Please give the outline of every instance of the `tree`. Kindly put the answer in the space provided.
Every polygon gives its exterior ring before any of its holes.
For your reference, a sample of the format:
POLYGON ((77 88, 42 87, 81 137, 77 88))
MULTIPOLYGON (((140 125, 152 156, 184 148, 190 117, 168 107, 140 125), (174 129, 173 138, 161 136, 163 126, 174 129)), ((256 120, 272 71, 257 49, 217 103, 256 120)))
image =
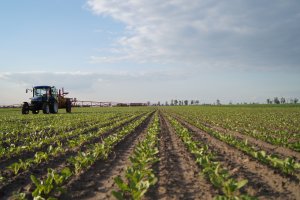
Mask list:
POLYGON ((267 99, 267 104, 271 104, 271 100, 269 99, 267 99))
POLYGON ((191 100, 191 103, 189 104, 193 105, 194 104, 194 100, 191 100))
POLYGON ((177 107, 178 101, 179 100, 174 100, 175 107, 176 105, 177 107))
POLYGON ((195 103, 197 105, 199 105, 199 100, 196 100, 195 103))
POLYGON ((160 106, 160 101, 158 101, 157 105, 160 106))
POLYGON ((187 107, 188 104, 188 100, 185 100, 184 103, 187 107))
POLYGON ((166 101, 165 104, 165 106, 169 106, 168 101, 166 101))
POLYGON ((216 105, 221 105, 221 104, 219 99, 216 100, 216 105))
POLYGON ((284 97, 281 97, 280 102, 282 104, 284 104, 286 101, 284 97))
POLYGON ((274 101, 275 104, 280 104, 280 102, 277 96, 276 98, 275 96, 274 101))
POLYGON ((299 100, 296 98, 294 98, 294 103, 297 104, 299 100))
POLYGON ((171 102, 171 106, 174 106, 174 100, 172 98, 171 102))

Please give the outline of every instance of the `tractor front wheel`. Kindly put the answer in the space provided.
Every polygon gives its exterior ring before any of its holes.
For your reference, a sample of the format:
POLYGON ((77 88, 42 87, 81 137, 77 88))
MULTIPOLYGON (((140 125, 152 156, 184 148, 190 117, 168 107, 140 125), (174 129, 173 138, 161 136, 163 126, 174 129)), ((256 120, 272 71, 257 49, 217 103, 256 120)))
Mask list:
POLYGON ((71 106, 72 108, 71 102, 72 101, 68 100, 66 102, 66 111, 67 113, 71 113, 71 106))
POLYGON ((58 104, 55 100, 52 105, 51 103, 50 112, 54 114, 58 113, 58 104))
POLYGON ((49 114, 50 113, 49 104, 45 102, 43 105, 43 113, 45 114, 49 114))
POLYGON ((25 102, 22 107, 22 114, 29 114, 29 104, 26 102, 25 102))

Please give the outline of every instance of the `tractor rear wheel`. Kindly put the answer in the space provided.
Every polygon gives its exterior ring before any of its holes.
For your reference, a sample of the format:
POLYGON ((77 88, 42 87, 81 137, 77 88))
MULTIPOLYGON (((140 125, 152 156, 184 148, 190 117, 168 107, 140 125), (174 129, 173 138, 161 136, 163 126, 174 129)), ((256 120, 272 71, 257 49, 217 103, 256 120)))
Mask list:
POLYGON ((26 102, 25 102, 22 107, 22 114, 29 114, 29 104, 26 102))
POLYGON ((66 111, 67 113, 71 113, 71 106, 72 108, 71 102, 72 101, 68 100, 66 102, 66 111))
POLYGON ((53 104, 50 105, 50 113, 56 114, 57 112, 58 114, 58 104, 55 100, 53 103, 53 104))
POLYGON ((43 102, 43 113, 45 114, 49 114, 50 113, 49 104, 45 102, 44 104, 43 102))

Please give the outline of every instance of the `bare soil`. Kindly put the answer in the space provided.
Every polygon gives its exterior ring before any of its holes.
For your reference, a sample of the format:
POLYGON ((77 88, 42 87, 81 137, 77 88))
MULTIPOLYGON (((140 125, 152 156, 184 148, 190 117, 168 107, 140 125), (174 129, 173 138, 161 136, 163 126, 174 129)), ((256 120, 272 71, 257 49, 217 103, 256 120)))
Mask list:
MULTIPOLYGON (((15 155, 11 155, 10 157, 4 157, 0 159, 0 168, 5 168, 10 165, 14 163, 19 161, 19 159, 25 160, 34 157, 35 153, 39 151, 47 151, 47 149, 50 145, 51 144, 46 144, 42 146, 42 147, 24 151, 19 154, 15 155)), ((99 130, 99 128, 107 126, 113 123, 115 121, 111 122, 110 122, 103 124, 100 122, 94 123, 97 124, 102 124, 98 126, 98 127, 84 131, 85 132, 80 133, 81 135, 84 134, 91 132, 95 132, 99 130)), ((71 136, 67 138, 65 138, 59 141, 64 145, 67 141, 75 138, 80 136, 78 135, 74 135, 76 136, 71 136)), ((74 128, 68 128, 64 131, 66 132, 70 132, 76 129, 74 128)), ((84 123, 82 126, 76 128, 82 128, 86 126, 84 123)), ((114 117, 109 120, 115 120, 113 119, 117 117, 114 117)), ((52 144, 53 148, 57 146, 52 144)), ((58 133, 55 133, 52 135, 56 135, 58 133)))
POLYGON ((196 164, 194 159, 190 153, 186 149, 183 143, 180 139, 175 133, 173 129, 163 116, 160 117, 161 128, 161 132, 159 136, 159 152, 160 162, 153 168, 156 170, 156 174, 158 178, 158 182, 146 195, 146 199, 212 199, 216 194, 216 190, 200 175, 200 171, 196 164))
POLYGON ((192 132, 195 140, 199 140, 209 145, 210 149, 212 149, 216 152, 217 156, 217 160, 219 160, 235 175, 240 178, 246 178, 249 182, 244 190, 248 192, 247 193, 257 197, 260 199, 300 199, 300 187, 299 180, 284 175, 274 169, 262 164, 235 148, 215 138, 209 134, 186 122, 182 120, 179 121, 192 132))
POLYGON ((269 143, 247 135, 234 131, 229 130, 221 127, 209 125, 210 124, 203 124, 213 129, 214 130, 219 131, 224 133, 228 133, 239 139, 244 140, 248 140, 248 143, 259 148, 260 149, 264 150, 269 153, 276 154, 282 157, 290 157, 294 158, 297 162, 300 162, 300 153, 288 148, 283 147, 274 145, 269 143))
MULTIPOLYGON (((200 175, 200 171, 196 164, 194 159, 191 154, 187 151, 179 137, 175 133, 168 122, 162 117, 160 118, 161 128, 161 132, 159 135, 159 153, 160 161, 153 167, 158 178, 157 184, 148 191, 143 199, 212 199, 218 192, 200 175)), ((110 159, 96 162, 89 170, 72 180, 67 186, 67 192, 60 198, 65 199, 115 199, 111 193, 113 190, 118 191, 113 179, 118 176, 124 177, 125 170, 130 164, 129 157, 132 153, 136 144, 144 138, 147 130, 146 124, 142 129, 130 135, 121 142, 115 147, 114 153, 110 155, 110 159)))
POLYGON ((115 199, 112 195, 112 191, 117 191, 118 189, 114 182, 114 178, 118 176, 123 176, 127 167, 130 163, 129 157, 132 153, 136 144, 144 138, 147 132, 148 126, 151 120, 149 117, 135 132, 128 135, 120 142, 114 147, 114 151, 110 154, 108 160, 100 160, 96 162, 86 171, 73 179, 69 183, 66 187, 67 192, 59 197, 62 199, 115 199))
POLYGON ((38 165, 36 165, 32 168, 15 176, 13 176, 6 180, 4 185, 0 185, 0 199, 10 199, 14 192, 17 191, 24 192, 28 194, 33 191, 33 185, 31 182, 30 175, 33 175, 39 178, 46 176, 48 168, 59 170, 67 166, 67 159, 77 154, 78 151, 84 151, 89 144, 92 144, 103 141, 101 139, 106 137, 112 133, 119 130, 133 121, 138 119, 143 115, 140 115, 133 119, 128 121, 113 129, 101 134, 101 137, 96 138, 93 140, 88 141, 81 146, 73 149, 67 150, 64 154, 60 154, 58 157, 52 158, 47 162, 42 163, 38 165))
MULTIPOLYGON (((183 143, 170 124, 164 114, 159 112, 161 131, 158 136, 159 138, 158 148, 160 161, 152 166, 158 181, 145 195, 144 199, 212 199, 220 193, 201 173, 201 168, 197 165, 193 156, 186 148, 183 143)), ((300 199, 300 183, 298 178, 293 176, 288 176, 271 167, 261 163, 237 149, 215 138, 206 132, 194 126, 179 118, 177 118, 181 124, 188 128, 195 140, 200 141, 207 144, 212 152, 215 156, 216 161, 220 162, 223 167, 227 168, 232 176, 239 180, 246 179, 250 182, 243 188, 242 192, 263 199, 300 199)), ((66 192, 57 197, 60 199, 115 199, 110 192, 119 190, 114 182, 114 178, 118 176, 124 177, 126 168, 131 164, 129 158, 132 154, 137 143, 145 138, 148 127, 153 117, 153 112, 139 127, 129 134, 121 141, 115 145, 113 151, 107 160, 98 160, 92 166, 85 170, 80 174, 71 178, 65 186, 66 192)), ((139 116, 134 119, 127 122, 116 128, 105 133, 100 137, 87 142, 80 147, 68 151, 64 154, 52 159, 16 176, 13 176, 6 185, 0 185, 0 199, 10 199, 15 191, 20 191, 29 194, 34 189, 29 176, 32 174, 39 178, 44 177, 47 173, 47 168, 51 168, 59 170, 68 165, 66 161, 70 156, 75 155, 77 151, 85 151, 87 146, 101 141, 112 133, 119 130, 123 127, 140 117, 139 116)), ((216 130, 234 135, 238 139, 247 139, 249 143, 254 145, 269 152, 274 152, 283 156, 292 156, 299 160, 298 154, 285 148, 282 149, 275 146, 237 132, 228 131, 220 127, 210 127, 216 130)), ((6 166, 6 164, 1 163, 0 166, 6 166)))

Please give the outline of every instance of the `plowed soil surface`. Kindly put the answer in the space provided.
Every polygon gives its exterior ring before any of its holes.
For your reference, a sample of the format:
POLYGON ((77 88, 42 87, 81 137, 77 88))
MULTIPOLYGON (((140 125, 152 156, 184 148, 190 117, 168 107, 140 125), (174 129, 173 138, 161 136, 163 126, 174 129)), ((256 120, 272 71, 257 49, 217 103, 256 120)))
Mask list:
MULTIPOLYGON (((34 187, 30 178, 30 175, 34 175, 35 177, 40 178, 45 177, 49 167, 58 171, 67 166, 67 159, 71 156, 76 155, 78 151, 84 151, 89 144, 92 144, 103 141, 101 140, 114 132, 118 130, 135 120, 141 117, 140 115, 132 120, 124 123, 119 126, 108 131, 104 133, 98 138, 88 141, 81 146, 71 150, 67 150, 64 154, 62 154, 57 157, 52 158, 47 162, 42 162, 41 164, 33 166, 28 170, 23 172, 16 175, 11 174, 11 178, 5 182, 7 184, 0 185, 0 199, 14 199, 14 194, 16 191, 23 192, 29 196, 32 191, 34 187)), ((142 126, 138 128, 137 132, 143 128, 145 130, 145 125, 149 123, 150 118, 142 124, 142 126)), ((130 143, 130 140, 126 141, 130 143)))
MULTIPOLYGON (((161 124, 161 132, 159 135, 159 156, 160 160, 154 167, 155 173, 158 179, 158 183, 145 194, 145 199, 212 199, 217 192, 200 174, 200 170, 197 166, 193 157, 186 149, 181 141, 165 118, 161 116, 160 120, 161 124)), ((68 184, 67 189, 67 193, 60 197, 63 199, 116 199, 112 196, 111 192, 118 189, 114 182, 114 178, 118 176, 124 177, 125 171, 130 164, 129 158, 133 151, 136 144, 144 138, 147 133, 147 127, 146 124, 143 128, 130 135, 118 144, 108 160, 96 162, 90 169, 79 176, 68 184)))
POLYGON ((147 195, 149 199, 212 199, 215 194, 216 194, 216 190, 200 175, 200 171, 191 155, 186 149, 184 145, 180 139, 175 133, 173 129, 162 115, 160 120, 161 124, 161 131, 159 141, 159 152, 160 161, 156 167, 158 179, 158 183, 147 195))
MULTIPOLYGON (((222 191, 213 186, 210 182, 201 172, 201 167, 197 165, 193 156, 187 149, 184 144, 174 130, 165 114, 157 110, 160 122, 160 130, 158 137, 159 161, 152 166, 158 182, 148 190, 143 198, 148 200, 153 199, 212 199, 218 195, 222 195, 222 191)), ((300 199, 300 182, 297 176, 290 175, 286 175, 268 165, 262 163, 244 153, 236 148, 225 143, 177 116, 176 118, 182 125, 188 129, 195 141, 199 141, 208 145, 210 150, 215 156, 215 160, 219 162, 221 166, 227 169, 234 178, 238 180, 247 179, 249 183, 240 191, 261 199, 300 199)), ((117 186, 114 182, 115 177, 120 176, 124 178, 125 174, 126 168, 131 165, 130 158, 137 144, 144 139, 147 133, 149 126, 153 120, 153 112, 141 125, 128 135, 121 141, 115 145, 107 160, 99 160, 87 169, 83 170, 80 174, 72 177, 64 187, 66 192, 57 197, 60 199, 115 199, 111 193, 118 190, 117 186)), ((67 165, 66 160, 71 156, 76 154, 77 150, 84 151, 86 147, 83 146, 58 157, 40 165, 12 178, 10 183, 6 185, 0 185, 0 199, 11 199, 13 193, 17 190, 24 192, 24 190, 29 198, 33 190, 33 186, 30 180, 30 173, 43 178, 47 172, 48 167, 59 169, 67 165)), ((251 145, 268 152, 275 152, 282 156, 292 156, 299 161, 300 154, 291 150, 282 147, 278 148, 270 144, 242 134, 237 132, 231 132, 220 127, 209 127, 224 133, 230 133, 239 139, 247 139, 251 145)), ((126 125, 126 123, 114 129, 105 133, 102 137, 106 137, 126 125)), ((90 142, 86 145, 102 142, 100 137, 90 142)), ((7 166, 9 163, 0 163, 0 166, 7 166)))
POLYGON ((245 154, 239 150, 215 138, 207 133, 188 123, 182 120, 178 120, 193 133, 193 137, 197 140, 204 141, 217 155, 217 159, 225 166, 238 178, 246 178, 249 182, 245 189, 247 193, 257 197, 260 199, 300 199, 300 186, 298 178, 288 176, 281 173, 277 170, 264 164, 262 164, 256 160, 245 154))
POLYGON ((100 160, 93 164, 90 169, 80 175, 73 180, 68 184, 66 193, 59 198, 64 199, 115 199, 112 195, 112 191, 118 189, 114 182, 114 178, 118 176, 122 176, 125 172, 126 168, 130 163, 129 157, 132 153, 136 144, 144 138, 147 132, 147 128, 149 124, 150 119, 148 119, 145 124, 133 133, 129 135, 116 145, 113 152, 109 156, 109 160, 100 160))
POLYGON ((205 125, 213 129, 224 133, 228 133, 239 139, 245 140, 249 141, 247 142, 252 145, 269 153, 274 153, 281 157, 292 157, 297 161, 299 162, 300 160, 300 153, 292 150, 292 149, 287 148, 279 146, 273 145, 267 142, 252 137, 248 135, 242 134, 236 131, 233 131, 225 129, 221 127, 216 126, 212 126, 207 124, 205 125))

